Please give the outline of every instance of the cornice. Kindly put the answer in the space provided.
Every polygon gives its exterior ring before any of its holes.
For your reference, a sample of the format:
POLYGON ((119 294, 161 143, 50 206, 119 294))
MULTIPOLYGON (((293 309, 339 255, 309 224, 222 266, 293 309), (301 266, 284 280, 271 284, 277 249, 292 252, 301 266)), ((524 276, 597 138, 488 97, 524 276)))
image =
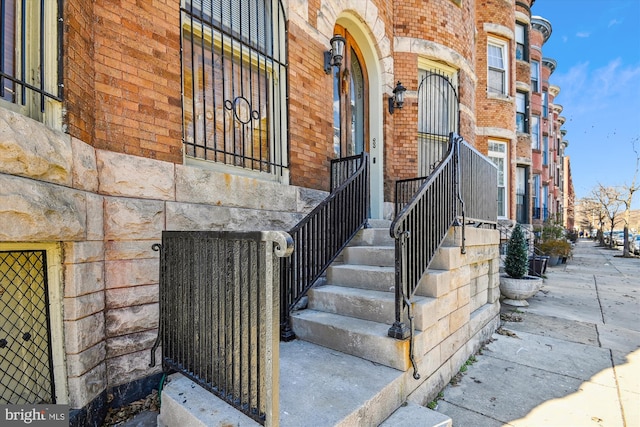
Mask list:
POLYGON ((549 69, 550 69, 550 75, 554 72, 557 67, 557 63, 554 59, 546 57, 542 57, 542 65, 549 69))
POLYGON ((542 33, 544 37, 544 43, 548 40, 552 32, 552 28, 551 23, 547 20, 539 16, 533 16, 531 19, 531 24, 532 28, 542 33))

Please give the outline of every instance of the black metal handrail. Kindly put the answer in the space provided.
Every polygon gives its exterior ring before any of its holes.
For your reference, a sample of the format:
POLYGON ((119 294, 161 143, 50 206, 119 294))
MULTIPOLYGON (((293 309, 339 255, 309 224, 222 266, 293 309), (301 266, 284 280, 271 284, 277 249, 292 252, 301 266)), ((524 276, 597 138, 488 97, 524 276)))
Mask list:
POLYGON ((464 205, 465 222, 480 225, 487 225, 494 228, 497 222, 498 201, 497 196, 498 177, 497 168, 493 162, 470 145, 460 137, 455 134, 454 138, 458 138, 460 197, 464 205))
POLYGON ((258 422, 268 425, 278 425, 277 397, 279 373, 279 264, 277 257, 288 257, 293 249, 293 240, 285 232, 162 231, 162 244, 153 244, 153 250, 160 250, 159 317, 158 337, 151 350, 151 366, 155 366, 155 350, 162 344, 162 365, 165 372, 173 370, 179 372, 258 422))
POLYGON ((414 368, 414 378, 420 379, 413 355, 413 342, 414 332, 411 302, 420 281, 430 264, 452 225, 462 225, 462 249, 464 253, 464 228, 466 223, 472 221, 478 224, 491 224, 494 228, 497 221, 497 173, 496 168, 491 161, 471 147, 460 136, 451 133, 449 147, 445 157, 429 176, 396 182, 396 217, 390 227, 391 237, 395 239, 395 321, 389 330, 389 336, 399 339, 410 338, 410 358, 414 368), (410 324, 409 328, 403 323, 405 309, 410 324), (495 192, 495 197, 487 196, 495 192))
POLYGON ((281 325, 281 340, 288 341, 294 339, 295 335, 290 327, 290 314, 293 308, 321 276, 353 237, 367 222, 369 207, 369 184, 368 155, 364 151, 361 155, 332 160, 331 167, 331 194, 308 215, 288 232, 294 240, 295 251, 292 256, 281 261, 281 311, 280 315, 281 325))

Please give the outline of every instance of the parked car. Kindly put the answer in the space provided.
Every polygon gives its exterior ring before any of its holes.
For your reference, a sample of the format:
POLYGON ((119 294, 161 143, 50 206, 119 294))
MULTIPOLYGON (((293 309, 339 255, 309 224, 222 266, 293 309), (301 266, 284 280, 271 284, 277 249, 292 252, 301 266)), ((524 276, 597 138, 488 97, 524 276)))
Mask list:
MULTIPOLYGON (((614 232, 613 236, 614 240, 614 244, 618 246, 623 246, 624 244, 624 231, 620 231, 618 232, 614 232)), ((629 234, 629 238, 631 239, 631 234, 629 234)))
POLYGON ((630 240, 630 252, 634 253, 635 254, 640 255, 640 234, 639 234, 632 237, 634 238, 630 240))

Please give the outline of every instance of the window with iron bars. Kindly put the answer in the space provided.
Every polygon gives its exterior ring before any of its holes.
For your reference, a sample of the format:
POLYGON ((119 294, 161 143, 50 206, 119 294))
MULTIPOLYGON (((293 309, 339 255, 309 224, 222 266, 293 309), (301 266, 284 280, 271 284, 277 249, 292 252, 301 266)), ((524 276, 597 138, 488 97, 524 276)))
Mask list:
POLYGON ((236 167, 235 172, 249 171, 265 174, 278 180, 282 179, 288 166, 287 147, 287 130, 286 79, 287 73, 284 10, 279 0, 260 0, 248 2, 237 0, 214 2, 210 0, 186 0, 182 13, 183 139, 187 159, 212 162, 217 165, 236 167))
POLYGON ((0 0, 0 106, 42 122, 55 129, 62 129, 62 63, 59 59, 62 51, 62 8, 62 1, 48 0, 0 0))
POLYGON ((418 176, 428 176, 444 157, 448 149, 449 137, 450 132, 459 133, 459 104, 457 92, 457 70, 442 65, 433 63, 425 59, 420 59, 420 65, 428 69, 419 69, 418 106, 418 176))

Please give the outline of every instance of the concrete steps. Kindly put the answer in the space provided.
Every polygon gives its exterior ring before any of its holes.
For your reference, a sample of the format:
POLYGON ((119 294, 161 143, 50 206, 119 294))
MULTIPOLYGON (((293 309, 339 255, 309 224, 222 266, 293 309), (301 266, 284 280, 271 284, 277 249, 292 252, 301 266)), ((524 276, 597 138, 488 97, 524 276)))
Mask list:
POLYGON ((402 371, 406 371, 411 367, 408 355, 409 340, 400 341, 387 337, 389 325, 382 323, 360 319, 332 313, 308 309, 292 314, 292 322, 296 335, 301 339, 348 354, 355 356, 402 371))
MULTIPOLYGON (((376 222, 377 228, 362 229, 343 252, 340 262, 328 267, 325 285, 315 287, 310 290, 308 308, 292 314, 292 327, 298 338, 403 371, 408 371, 411 367, 408 354, 409 340, 401 341, 388 337, 388 330, 395 320, 395 258, 394 241, 389 235, 389 223, 376 222)), ((434 298, 422 296, 415 298, 413 304, 414 323, 417 341, 421 330, 426 330, 437 321, 434 298)))

